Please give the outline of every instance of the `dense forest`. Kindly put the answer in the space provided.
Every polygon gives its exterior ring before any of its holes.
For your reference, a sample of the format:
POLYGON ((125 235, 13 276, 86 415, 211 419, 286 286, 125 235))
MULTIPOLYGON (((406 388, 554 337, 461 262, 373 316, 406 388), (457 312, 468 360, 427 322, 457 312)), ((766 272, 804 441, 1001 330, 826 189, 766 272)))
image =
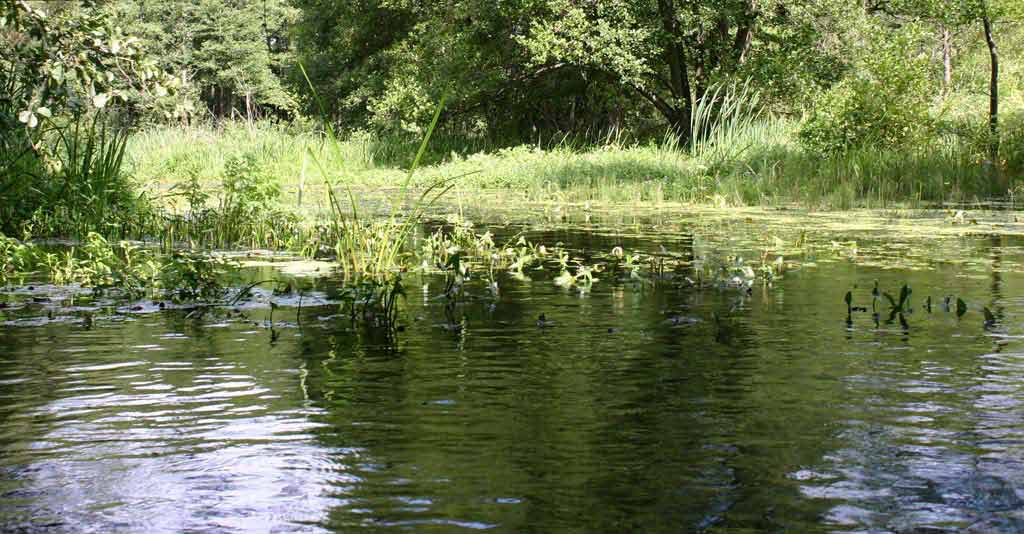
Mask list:
MULTIPOLYGON (((599 0, 445 0, 203 0, 199 1, 131 0, 48 2, 4 0, 0 26, 0 118, 3 122, 0 224, 7 233, 23 230, 44 206, 76 218, 85 210, 132 203, 135 192, 88 182, 117 166, 117 175, 140 182, 185 180, 189 169, 167 168, 167 160, 196 159, 194 154, 165 153, 170 144, 201 152, 189 139, 202 130, 225 145, 239 124, 267 139, 302 139, 328 131, 343 143, 358 143, 363 162, 380 170, 371 177, 353 171, 350 182, 387 182, 386 170, 408 165, 440 102, 445 101, 425 163, 463 169, 466 158, 480 160, 481 171, 464 182, 471 187, 510 187, 530 182, 544 158, 529 151, 558 152, 561 163, 575 158, 606 167, 574 181, 568 168, 559 185, 661 180, 660 193, 679 200, 733 204, 807 202, 842 208, 877 201, 953 201, 1013 195, 1024 161, 1024 86, 1022 4, 1013 0, 599 0), (594 163, 596 147, 613 147, 637 165, 594 163), (86 162, 80 158, 88 143, 113 146, 86 162), (89 208, 80 204, 91 195, 104 197, 89 208), (153 144, 165 148, 156 162, 153 144)), ((290 185, 299 173, 295 154, 246 154, 234 154, 290 185)), ((224 181, 224 156, 195 165, 206 181, 224 181)))

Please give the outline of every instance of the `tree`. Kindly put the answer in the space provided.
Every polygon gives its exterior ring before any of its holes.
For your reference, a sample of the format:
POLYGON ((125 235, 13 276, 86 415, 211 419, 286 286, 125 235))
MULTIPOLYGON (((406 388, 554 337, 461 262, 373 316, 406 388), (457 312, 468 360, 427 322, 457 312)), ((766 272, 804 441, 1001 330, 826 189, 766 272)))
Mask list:
POLYGON ((91 212, 93 221, 109 224, 118 217, 131 218, 124 207, 135 201, 118 170, 124 143, 124 129, 112 128, 118 113, 104 113, 111 108, 121 111, 143 100, 171 96, 181 81, 160 71, 144 56, 138 39, 122 31, 95 2, 50 3, 9 0, 0 3, 0 230, 11 231, 38 213, 49 214, 63 209, 66 221, 76 218, 68 213, 91 212))
POLYGON ((678 0, 659 0, 652 2, 621 0, 603 0, 585 3, 568 0, 546 0, 546 15, 532 22, 530 33, 520 41, 530 50, 532 63, 550 65, 562 62, 605 71, 646 99, 685 140, 691 137, 691 121, 695 102, 703 98, 714 81, 735 78, 753 57, 770 55, 784 49, 783 36, 800 36, 810 44, 814 34, 811 24, 817 8, 810 3, 775 0, 721 0, 698 2, 678 0))
POLYGON ((297 110, 297 100, 283 81, 291 63, 287 32, 297 13, 282 0, 259 2, 244 0, 119 0, 108 7, 127 30, 141 38, 142 45, 150 56, 158 59, 161 69, 183 73, 196 91, 191 96, 204 104, 214 117, 226 117, 239 110, 247 118, 262 112, 289 114, 297 110))
POLYGON ((39 125, 42 118, 51 117, 68 105, 76 109, 104 108, 111 102, 127 103, 149 94, 163 95, 180 84, 179 80, 166 76, 151 63, 143 52, 138 38, 124 32, 91 1, 68 4, 34 4, 25 0, 11 0, 0 5, 0 110, 7 122, 15 115, 20 123, 31 129, 39 125))
POLYGON ((988 115, 989 137, 989 158, 993 165, 999 165, 999 52, 994 28, 998 20, 1024 16, 1024 4, 1018 0, 960 0, 953 2, 938 0, 877 0, 872 9, 892 15, 937 21, 943 26, 944 72, 944 79, 947 84, 951 81, 951 66, 949 54, 949 40, 948 27, 953 26, 981 25, 989 56, 989 108, 988 115))
POLYGON ((302 14, 296 26, 298 48, 313 85, 331 104, 333 119, 352 125, 413 132, 420 128, 442 92, 451 92, 445 119, 465 131, 502 132, 521 139, 540 130, 591 131, 645 122, 653 110, 662 120, 687 138, 694 104, 717 81, 754 76, 766 86, 780 89, 796 80, 834 76, 830 61, 813 46, 817 38, 814 24, 824 6, 839 1, 713 0, 698 2, 678 0, 512 0, 448 0, 440 3, 405 0, 295 0, 302 14))

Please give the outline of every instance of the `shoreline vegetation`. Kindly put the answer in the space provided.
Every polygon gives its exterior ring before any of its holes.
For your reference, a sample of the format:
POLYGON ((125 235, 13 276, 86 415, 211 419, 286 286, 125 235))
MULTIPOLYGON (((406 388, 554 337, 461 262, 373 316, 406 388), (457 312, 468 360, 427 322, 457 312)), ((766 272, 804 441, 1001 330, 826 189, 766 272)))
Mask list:
MULTIPOLYGON (((950 137, 919 148, 880 149, 871 147, 825 156, 802 149, 795 139, 796 121, 770 120, 724 134, 725 139, 696 150, 684 150, 672 136, 643 142, 624 140, 611 133, 600 144, 564 140, 504 147, 466 154, 454 141, 434 143, 413 177, 413 186, 422 187, 439 180, 453 180, 461 191, 505 191, 535 202, 675 203, 721 207, 797 207, 814 211, 952 205, 1014 199, 1024 191, 1020 183, 1024 169, 1006 166, 996 170, 977 149, 950 137)), ((363 135, 336 142, 338 146, 328 151, 319 135, 268 122, 227 121, 215 126, 161 127, 141 131, 130 138, 125 155, 129 174, 153 196, 162 196, 170 206, 181 206, 186 187, 199 186, 212 195, 224 189, 225 178, 241 161, 260 172, 279 189, 280 205, 301 207, 321 202, 326 184, 369 192, 400 185, 416 147, 410 143, 363 135), (314 163, 310 153, 321 154, 323 170, 314 163)))
MULTIPOLYGON (((4 273, 42 264, 60 280, 94 280, 93 270, 132 272, 128 284, 158 285, 159 271, 200 268, 201 278, 220 269, 205 257, 173 254, 235 248, 286 250, 311 258, 332 258, 351 286, 383 303, 382 315, 392 318, 402 274, 416 265, 410 237, 421 230, 429 207, 497 194, 509 211, 537 202, 565 210, 604 204, 627 212, 644 206, 795 207, 806 211, 983 205, 993 200, 1014 206, 1024 187, 1024 90, 1018 2, 992 0, 951 10, 925 2, 895 2, 884 11, 865 9, 859 3, 801 4, 770 12, 709 2, 696 12, 679 2, 609 1, 592 10, 553 0, 485 13, 471 0, 455 2, 466 16, 453 28, 451 12, 413 3, 378 9, 367 4, 273 0, 240 8, 229 25, 208 26, 225 6, 218 0, 190 4, 140 1, 50 3, 15 0, 0 4, 0 34, 10 45, 0 53, 0 237, 5 236, 4 273), (139 273, 119 240, 154 241, 172 261, 139 273), (80 246, 59 257, 31 247, 35 239, 68 239, 80 246), (695 38, 687 28, 700 28, 715 39, 695 38)), ((464 258, 447 253, 426 256, 443 270, 458 272, 464 258)), ((461 237, 481 251, 487 232, 461 237)), ((449 227, 437 242, 462 239, 449 227)), ((531 247, 512 247, 524 262, 531 247)))

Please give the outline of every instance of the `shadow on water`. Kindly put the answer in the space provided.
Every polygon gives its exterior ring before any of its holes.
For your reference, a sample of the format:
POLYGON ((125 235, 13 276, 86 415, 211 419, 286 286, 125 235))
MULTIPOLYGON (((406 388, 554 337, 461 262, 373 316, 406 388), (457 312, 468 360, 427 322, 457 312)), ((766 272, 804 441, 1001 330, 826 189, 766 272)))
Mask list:
MULTIPOLYGON (((699 290, 671 282, 636 284, 605 271, 589 293, 555 287, 550 271, 530 272, 530 282, 499 276, 500 295, 490 298, 483 284, 469 285, 457 311, 462 327, 447 329, 440 277, 410 277, 402 331, 395 339, 353 324, 331 304, 278 309, 279 336, 272 343, 265 308, 196 318, 178 310, 96 315, 95 324, 8 325, 0 331, 0 526, 3 530, 168 531, 381 531, 404 530, 792 532, 955 530, 1019 532, 1024 462, 1024 354, 1021 350, 1021 240, 1009 237, 955 238, 956 257, 922 258, 879 237, 860 236, 860 248, 878 245, 864 261, 836 261, 824 254, 810 257, 771 286, 699 290), (904 325, 873 322, 868 314, 854 314, 848 326, 843 296, 850 290, 859 305, 868 304, 875 279, 886 290, 912 284, 914 302, 904 325), (999 326, 985 330, 975 308, 965 316, 922 309, 921 298, 952 293, 995 311, 999 326), (884 268, 897 258, 916 267, 884 268)), ((532 242, 562 242, 583 254, 619 246, 657 254, 661 246, 693 262, 724 246, 733 254, 756 253, 755 245, 734 237, 738 222, 711 236, 708 227, 664 224, 654 233, 640 227, 598 227, 527 231, 532 242)), ((329 295, 337 289, 322 280, 317 287, 329 295)))

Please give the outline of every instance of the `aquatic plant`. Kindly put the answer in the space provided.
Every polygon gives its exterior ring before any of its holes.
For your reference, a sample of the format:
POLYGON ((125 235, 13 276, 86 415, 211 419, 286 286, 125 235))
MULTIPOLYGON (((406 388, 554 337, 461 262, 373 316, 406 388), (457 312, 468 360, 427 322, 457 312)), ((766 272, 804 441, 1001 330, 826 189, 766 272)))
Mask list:
POLYGON ((575 273, 570 273, 568 268, 564 264, 560 273, 554 280, 555 284, 563 288, 577 287, 581 293, 585 293, 589 292, 592 286, 598 280, 594 275, 601 270, 599 265, 587 266, 580 262, 576 262, 575 269, 575 273))
POLYGON ((214 255, 195 251, 179 250, 163 258, 159 271, 159 284, 166 296, 178 301, 197 301, 214 302, 223 299, 231 285, 229 278, 237 269, 237 262, 214 255))
POLYGON ((519 277, 525 277, 523 270, 537 262, 539 249, 520 235, 514 245, 506 245, 502 250, 502 255, 511 262, 507 269, 519 277))
POLYGON ((904 284, 901 288, 898 301, 891 295, 888 293, 883 293, 883 295, 888 301, 890 305, 890 309, 891 313, 902 313, 910 311, 909 306, 912 291, 908 285, 904 284))
POLYGON ((35 269, 40 252, 38 248, 28 243, 24 243, 16 239, 5 236, 0 232, 0 282, 6 282, 11 279, 21 279, 35 269))
POLYGON ((364 277, 351 281, 345 285, 340 294, 342 302, 342 309, 347 311, 353 324, 361 321, 368 326, 383 329, 388 332, 398 330, 398 303, 405 295, 405 288, 400 275, 396 274, 384 279, 364 277))
MULTIPOLYGON (((412 179, 425 153, 444 107, 446 96, 442 96, 397 194, 392 195, 388 215, 382 220, 371 220, 360 217, 360 207, 350 183, 345 182, 343 186, 348 201, 346 210, 336 194, 323 158, 310 147, 308 153, 324 177, 330 215, 330 227, 337 240, 334 248, 338 262, 346 279, 356 277, 386 278, 398 271, 407 269, 404 251, 407 242, 421 220, 425 209, 451 188, 454 178, 437 179, 415 194, 412 188, 412 179)), ((329 152, 340 153, 342 145, 327 115, 323 104, 303 65, 299 64, 314 101, 320 110, 324 146, 329 152)))
POLYGON ((983 307, 982 310, 984 317, 984 323, 983 323, 986 328, 990 327, 996 324, 997 320, 996 316, 993 313, 988 307, 983 307))
POLYGON ((0 236, 0 256, 3 260, 3 270, 0 275, 4 280, 16 279, 23 280, 28 276, 38 274, 58 285, 76 284, 97 293, 113 290, 132 298, 147 296, 155 298, 170 298, 177 301, 194 301, 215 302, 223 298, 232 281, 228 275, 237 270, 237 262, 199 251, 178 250, 162 256, 127 241, 112 243, 96 232, 90 232, 83 243, 61 251, 49 251, 35 244, 0 236))

